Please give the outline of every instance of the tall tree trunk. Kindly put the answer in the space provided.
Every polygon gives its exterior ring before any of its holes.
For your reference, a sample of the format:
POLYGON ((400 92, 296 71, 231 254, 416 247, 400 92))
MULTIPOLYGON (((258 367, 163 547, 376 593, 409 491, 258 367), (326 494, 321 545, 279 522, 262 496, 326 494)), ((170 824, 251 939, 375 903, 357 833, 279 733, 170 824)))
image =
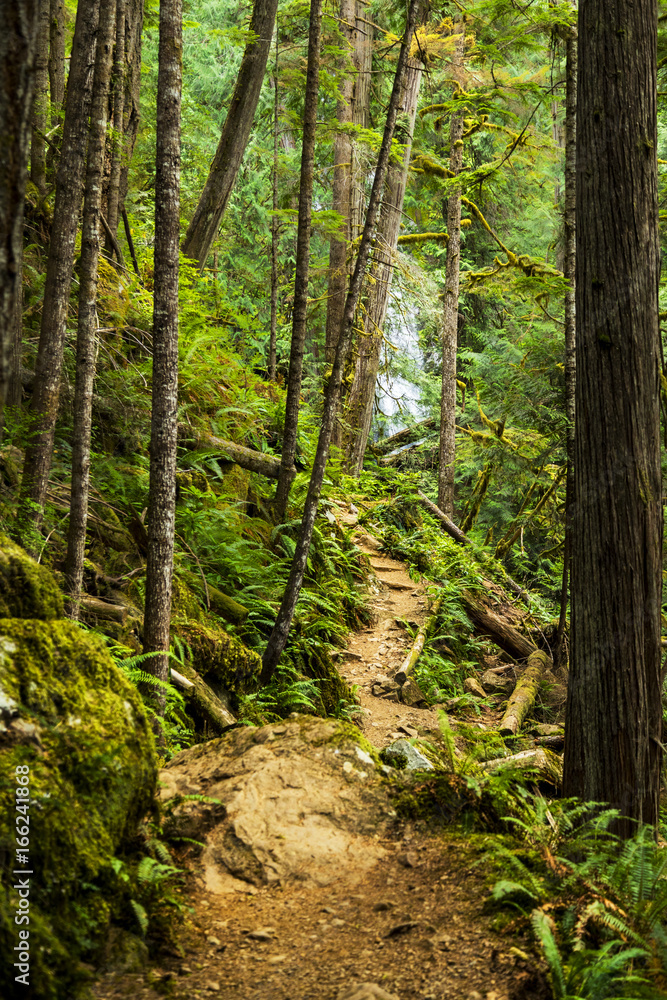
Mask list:
POLYGON ((116 0, 100 0, 100 15, 92 95, 81 245, 75 391, 74 395, 71 492, 68 544, 65 570, 66 592, 70 595, 69 612, 71 618, 78 619, 84 562, 89 493, 93 384, 98 343, 96 306, 100 244, 100 216, 113 45, 116 16, 116 0))
POLYGON ((23 221, 34 85, 35 65, 39 19, 39 5, 37 0, 15 0, 10 4, 0 4, 0 425, 7 390, 17 326, 20 330, 23 245, 23 221))
POLYGON ((35 70, 35 90, 33 107, 30 178, 42 197, 46 192, 46 140, 45 136, 48 126, 49 93, 48 64, 50 29, 50 0, 39 0, 39 24, 35 70))
MULTIPOLYGON (((180 197, 180 123, 182 68, 182 0, 161 0, 160 13, 155 200, 154 310, 153 337, 152 405, 148 515, 148 544, 143 652, 168 652, 170 620, 175 522, 178 362, 179 219, 180 197)), ((146 666, 159 680, 167 680, 169 658, 165 655, 149 659, 146 666)), ((158 688, 152 693, 157 715, 164 715, 165 698, 164 689, 158 688)))
POLYGON ((302 519, 300 532, 288 580, 274 628, 269 638, 263 658, 262 683, 268 683, 272 677, 286 644, 297 601, 302 587, 322 485, 326 468, 345 362, 351 343, 355 313, 373 241, 382 193, 384 189, 389 161, 389 157, 411 45, 421 0, 410 0, 404 38, 400 50, 392 92, 389 103, 382 143, 378 158, 363 232, 346 302, 341 332, 338 342, 332 371, 326 386, 320 432, 302 519))
POLYGON ((259 99, 269 54, 278 0, 255 0, 250 26, 252 38, 246 46, 230 106, 216 153, 207 180, 183 242, 183 253, 198 262, 200 267, 204 266, 234 186, 236 178, 249 137, 259 99))
MULTIPOLYGON (((332 209, 343 217, 340 234, 332 239, 330 245, 328 295, 325 334, 325 357, 328 364, 334 363, 336 340, 340 332, 347 291, 348 276, 347 263, 350 223, 351 172, 352 164, 352 139, 346 132, 337 132, 334 138, 334 170, 332 190, 332 209)), ((346 49, 339 59, 341 78, 339 85, 339 99, 337 107, 337 120, 339 124, 346 125, 352 122, 352 100, 354 88, 354 78, 346 69, 350 50, 354 50, 357 0, 340 0, 340 29, 346 44, 346 49)))
POLYGON ((576 251, 576 139, 577 77, 577 31, 573 26, 566 36, 566 107, 565 130, 565 198, 563 222, 564 236, 564 276, 567 282, 564 305, 565 371, 566 450, 567 468, 565 514, 565 538, 559 623, 554 650, 554 663, 557 668, 563 666, 567 658, 565 651, 565 634, 567 613, 569 573, 572 554, 572 522, 575 500, 574 487, 576 359, 576 312, 575 289, 576 251))
POLYGON ((279 266, 279 241, 280 229, 278 219, 276 214, 278 209, 278 157, 279 135, 279 86, 278 82, 279 64, 278 34, 276 30, 275 52, 274 85, 273 148, 272 183, 272 206, 273 214, 271 226, 271 287, 270 310, 270 329, 268 359, 268 374, 271 381, 275 381, 276 377, 277 322, 278 310, 279 266))
MULTIPOLYGON (((447 230, 449 239, 447 244, 442 337, 442 378, 440 420, 438 477, 438 506, 447 516, 454 517, 454 483, 456 442, 455 437, 456 411, 456 372, 458 337, 458 311, 460 276, 461 210, 461 189, 450 193, 447 202, 447 230)), ((452 114, 450 130, 450 170, 457 176, 463 168, 463 116, 461 110, 452 114)), ((460 74, 462 70, 465 41, 465 21, 456 26, 460 31, 453 62, 455 73, 460 74)))
POLYGON ((65 0, 50 0, 49 43, 48 69, 50 96, 52 111, 52 125, 56 124, 63 107, 65 99, 65 0))
POLYGON ((290 358, 280 470, 275 499, 275 512, 278 523, 282 523, 285 517, 290 488, 295 474, 294 461, 296 450, 304 352, 306 339, 312 203, 314 175, 314 159, 317 118, 322 12, 322 0, 311 0, 306 89, 305 95, 296 254, 295 259, 295 281, 290 358))
POLYGON ((52 457, 55 424, 57 415, 66 323, 73 266, 76 233, 82 194, 82 186, 96 36, 98 26, 99 0, 91 0, 78 6, 71 58, 62 146, 56 182, 56 196, 43 302, 41 327, 31 408, 33 417, 29 442, 26 450, 20 496, 18 529, 22 534, 32 525, 38 528, 43 515, 43 506, 52 457))
POLYGON ((124 79, 125 87, 123 103, 123 150, 121 162, 119 189, 119 215, 123 214, 124 204, 128 189, 128 178, 131 160, 139 129, 140 119, 140 98, 143 18, 144 12, 144 0, 125 0, 125 60, 124 79))
POLYGON ((389 165, 374 251, 373 282, 368 291, 363 335, 359 342, 352 384, 343 415, 345 453, 347 466, 351 475, 358 476, 361 471, 372 420, 376 384, 380 362, 384 322, 388 303, 400 227, 403 203, 407 182, 412 140, 419 92, 423 70, 422 63, 410 57, 400 100, 400 110, 406 119, 397 138, 404 146, 403 163, 389 165))
MULTIPOLYGON (((125 14, 126 0, 117 0, 115 51, 114 50, 112 101, 113 106, 111 162, 106 204, 107 208, 106 217, 110 233, 116 238, 119 222, 120 194, 121 174, 124 156, 124 114, 125 92, 125 46, 126 18, 125 14)), ((110 234, 106 235, 105 250, 110 258, 114 250, 110 234)))
POLYGON ((654 0, 585 0, 579 7, 577 133, 576 361, 575 492, 572 575, 572 653, 566 717, 564 794, 610 804, 622 811, 617 830, 626 837, 637 829, 632 820, 657 825, 661 753, 660 613, 662 520, 659 415, 660 349, 658 315, 659 244, 658 234, 656 82, 657 5, 654 0))

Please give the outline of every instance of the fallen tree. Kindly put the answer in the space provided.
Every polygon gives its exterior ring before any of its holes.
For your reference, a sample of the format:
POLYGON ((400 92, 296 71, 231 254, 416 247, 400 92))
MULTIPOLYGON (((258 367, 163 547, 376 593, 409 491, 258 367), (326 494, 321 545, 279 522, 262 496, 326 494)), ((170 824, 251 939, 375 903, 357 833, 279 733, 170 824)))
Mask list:
POLYGON ((427 619, 419 629, 414 642, 408 654, 393 678, 397 684, 402 685, 407 681, 409 675, 413 672, 424 647, 426 640, 437 622, 437 617, 442 604, 442 598, 438 598, 434 604, 431 613, 427 619))
POLYGON ((179 430, 180 443, 191 446, 193 450, 202 449, 219 454, 243 468, 269 478, 278 479, 281 461, 278 457, 251 449, 239 444, 205 433, 193 434, 193 429, 188 426, 180 425, 179 430))
POLYGON ((216 735, 220 735, 225 730, 236 723, 236 719, 222 700, 189 664, 181 663, 179 672, 171 670, 171 681, 184 690, 184 696, 189 713, 201 724, 216 735))
POLYGON ((500 735, 516 735, 534 705, 542 678, 546 670, 553 665, 551 660, 544 651, 534 650, 529 656, 526 668, 518 680, 514 690, 510 697, 504 714, 498 728, 500 735))
POLYGON ((401 444, 406 443, 419 436, 422 432, 435 426, 435 421, 432 417, 404 428, 392 435, 375 442, 372 446, 372 450, 377 453, 385 454, 401 444))
POLYGON ((497 646, 512 657, 519 659, 527 659, 536 649, 535 645, 502 617, 494 612, 488 605, 468 591, 461 591, 461 599, 471 623, 477 632, 492 639, 497 646))

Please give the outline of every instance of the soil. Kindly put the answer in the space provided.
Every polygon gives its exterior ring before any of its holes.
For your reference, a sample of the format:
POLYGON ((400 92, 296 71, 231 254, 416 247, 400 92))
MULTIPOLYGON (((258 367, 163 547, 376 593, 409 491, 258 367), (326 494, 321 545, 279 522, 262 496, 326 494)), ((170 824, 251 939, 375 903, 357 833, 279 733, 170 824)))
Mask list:
MULTIPOLYGON (((372 1000, 538 1000, 552 996, 542 976, 512 938, 494 933, 482 906, 488 894, 482 866, 471 867, 477 856, 461 835, 403 822, 377 841, 385 855, 371 866, 344 875, 334 884, 305 886, 292 882, 259 888, 241 882, 236 891, 221 895, 206 891, 195 871, 189 875, 189 903, 194 910, 179 939, 180 949, 149 969, 133 973, 109 972, 95 982, 95 1000, 138 997, 148 1000, 166 995, 182 1000, 217 996, 226 1000, 372 1000)), ((425 587, 411 580, 404 565, 381 554, 376 540, 362 534, 357 542, 368 555, 377 578, 376 625, 353 636, 339 669, 347 680, 357 685, 364 714, 363 733, 378 749, 397 738, 437 730, 437 713, 431 709, 412 708, 371 695, 372 682, 378 674, 393 674, 411 645, 409 634, 395 619, 421 624, 429 608, 425 587)))

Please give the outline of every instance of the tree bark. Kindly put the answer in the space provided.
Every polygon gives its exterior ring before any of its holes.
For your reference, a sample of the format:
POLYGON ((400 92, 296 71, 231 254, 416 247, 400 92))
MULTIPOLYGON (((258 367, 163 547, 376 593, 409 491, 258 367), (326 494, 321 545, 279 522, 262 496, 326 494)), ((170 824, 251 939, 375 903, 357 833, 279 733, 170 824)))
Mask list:
POLYGON ((10 376, 13 347, 21 322, 23 239, 23 220, 34 84, 34 75, 39 17, 39 5, 36 0, 16 0, 12 4, 0 3, 0 334, 0 424, 10 376))
MULTIPOLYGON (((454 516, 454 479, 456 415, 456 372, 458 337, 458 310, 460 275, 461 211, 461 189, 451 193, 447 201, 447 230, 448 234, 443 315, 442 346, 442 380, 440 418, 438 481, 438 506, 447 516, 454 516)), ((454 177, 461 173, 463 165, 463 115, 460 110, 452 114, 450 130, 450 169, 454 177)), ((453 62, 454 72, 460 74, 462 69, 465 40, 465 21, 461 20, 454 30, 460 30, 453 62)))
POLYGON ((403 163, 389 166, 374 252, 372 275, 374 282, 369 289, 363 335, 360 339, 351 389, 344 411, 343 422, 346 427, 343 444, 348 471, 355 477, 361 472, 372 419, 376 385, 381 353, 383 328, 388 304, 404 198, 407 182, 417 103, 423 70, 421 62, 410 58, 400 101, 400 110, 407 118, 397 137, 404 146, 403 163))
POLYGON ((27 547, 31 545, 26 533, 32 524, 37 529, 43 517, 43 506, 51 463, 58 406, 66 324, 74 257, 76 233, 82 194, 84 163, 88 132, 87 128, 100 0, 92 0, 78 6, 71 58, 62 146, 57 176, 54 213, 45 284, 41 326, 31 406, 32 419, 21 484, 18 528, 27 547))
POLYGON ((80 274, 73 425, 70 515, 65 573, 69 617, 78 620, 84 564, 89 494, 93 386, 98 345, 96 307, 100 245, 100 215, 105 154, 109 88, 111 75, 113 38, 116 21, 116 0, 100 0, 100 16, 96 52, 91 108, 80 259, 80 274))
MULTIPOLYGON (((167 680, 175 522, 178 362, 179 218, 180 196, 180 122, 182 67, 182 0, 161 0, 158 69, 156 170, 152 403, 148 521, 148 544, 143 652, 161 651, 166 655, 147 660, 147 669, 161 680, 167 680)), ((153 690, 156 715, 164 715, 165 697, 162 687, 153 690)))
POLYGON ((246 46, 227 117, 209 175, 183 242, 183 253, 199 263, 200 269, 204 266, 231 194, 249 137, 259 99, 269 54, 278 3, 278 0, 255 0, 250 28, 253 37, 246 46))
POLYGON ((320 432, 301 524, 301 528, 288 580, 274 628, 269 638, 263 658, 261 681, 265 684, 270 681, 287 642, 290 627, 302 585, 325 471, 340 392, 345 360, 350 349, 355 313, 374 235, 380 202, 389 163, 389 157, 410 50, 421 0, 410 0, 404 38, 401 47, 380 150, 358 255, 348 293, 341 332, 338 342, 332 371, 326 386, 320 432))
POLYGON ((35 78, 32 123, 30 178, 42 197, 46 192, 46 142, 45 135, 48 125, 49 91, 48 66, 50 27, 50 0, 39 0, 39 24, 35 65, 35 78))
POLYGON ((52 111, 52 126, 56 125, 65 101, 65 4, 64 0, 50 0, 50 14, 49 31, 50 37, 48 61, 48 69, 50 96, 52 111))
POLYGON ((306 88, 304 111, 295 268, 295 278, 289 372, 285 410, 281 464, 275 499, 275 515, 278 523, 282 523, 285 518, 290 489, 294 476, 294 461, 296 450, 303 367, 307 327, 308 288, 310 261, 310 239, 314 174, 314 160, 317 120, 322 12, 322 0, 311 0, 306 88))
POLYGON ((280 229, 277 216, 278 204, 278 136, 279 112, 280 108, 278 75, 279 68, 278 33, 276 30, 274 79, 273 152, 272 187, 272 204, 273 216, 271 224, 271 287, 270 310, 270 328, 268 358, 268 374, 271 381, 276 381, 277 347, 278 294, 279 282, 279 243, 280 229))
MULTIPOLYGON (((106 218, 109 231, 105 244, 106 252, 110 258, 116 247, 112 241, 117 235, 119 220, 121 175, 124 155, 124 114, 125 92, 125 60, 126 0, 117 0, 116 19, 116 34, 113 67, 112 105, 113 109, 112 122, 111 161, 106 204, 106 218)), ((122 259, 116 251, 117 263, 122 264, 122 259)))
POLYGON ((490 638, 503 651, 516 658, 528 658, 536 649, 535 645, 504 619, 493 611, 480 599, 467 591, 461 591, 461 597, 467 615, 477 632, 490 638))
MULTIPOLYGON (((141 71, 144 0, 125 0, 125 55, 123 113, 123 151, 121 162, 119 189, 119 214, 124 214, 124 204, 128 189, 128 178, 131 160, 140 124, 140 103, 141 71)), ((139 275, 138 267, 134 268, 139 275)))
POLYGON ((554 661, 557 669, 566 662, 565 645, 565 634, 567 614, 569 574, 572 551, 572 520, 575 502, 574 487, 576 356, 576 317, 575 284, 576 256, 576 134, 577 84, 577 31, 573 26, 566 38, 566 107, 565 130, 565 198, 563 222, 564 236, 564 277, 567 283, 564 302, 565 324, 565 395, 567 472, 566 476, 565 537, 560 616, 554 652, 554 661))
MULTIPOLYGON (((333 148, 334 155, 332 197, 332 209, 344 217, 339 236, 332 238, 330 245, 328 294, 325 333, 325 357, 328 364, 332 364, 335 356, 336 340, 340 332, 347 291, 348 275, 347 260, 350 225, 352 163, 352 140, 345 131, 335 133, 333 148)), ((337 76, 340 75, 339 90, 339 99, 336 112, 337 120, 340 125, 346 125, 352 122, 352 100, 354 88, 354 78, 347 68, 350 51, 343 51, 340 56, 337 76)), ((344 41, 346 50, 354 51, 356 30, 357 0, 340 0, 340 18, 339 25, 344 41)))
POLYGON ((658 312, 659 247, 658 236, 656 73, 657 5, 654 0, 585 0, 579 7, 578 37, 576 310, 577 314, 575 464, 576 507, 573 520, 572 603, 572 653, 566 717, 564 795, 611 804, 622 812, 616 829, 623 837, 634 834, 637 822, 657 825, 661 756, 660 614, 662 518, 659 419, 660 350, 658 312))

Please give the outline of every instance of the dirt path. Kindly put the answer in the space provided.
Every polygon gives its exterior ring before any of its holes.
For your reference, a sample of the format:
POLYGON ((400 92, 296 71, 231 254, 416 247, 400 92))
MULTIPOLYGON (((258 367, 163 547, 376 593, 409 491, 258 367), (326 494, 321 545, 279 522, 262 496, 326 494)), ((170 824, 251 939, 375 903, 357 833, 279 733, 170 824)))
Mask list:
MULTIPOLYGON (((481 909, 486 892, 480 868, 471 868, 471 849, 450 831, 435 833, 409 823, 379 841, 386 853, 382 860, 356 878, 331 885, 306 887, 292 883, 258 889, 252 886, 220 896, 205 891, 191 875, 193 919, 181 938, 182 956, 174 955, 147 973, 109 973, 98 981, 94 994, 97 1000, 138 997, 154 1000, 164 995, 180 999, 217 996, 229 1000, 535 1000, 547 996, 509 940, 491 932, 481 909), (376 989, 356 991, 361 984, 374 984, 376 989)), ((427 593, 410 579, 403 564, 381 554, 376 540, 362 534, 357 543, 368 554, 380 585, 375 604, 378 624, 353 636, 339 668, 348 681, 357 684, 365 716, 364 733, 378 749, 397 738, 424 733, 437 727, 436 713, 377 698, 370 691, 377 674, 390 674, 398 667, 411 643, 408 633, 396 624, 396 618, 421 623, 427 610, 427 593)))

